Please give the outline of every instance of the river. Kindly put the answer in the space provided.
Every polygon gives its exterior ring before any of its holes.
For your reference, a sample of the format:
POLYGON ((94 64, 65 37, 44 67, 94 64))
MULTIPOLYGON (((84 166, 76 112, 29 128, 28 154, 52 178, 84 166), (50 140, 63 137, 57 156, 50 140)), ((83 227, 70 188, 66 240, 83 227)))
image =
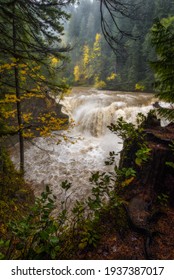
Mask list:
MULTIPOLYGON (((73 119, 74 125, 68 131, 54 132, 53 137, 41 138, 37 138, 33 140, 33 144, 27 143, 25 149, 25 179, 33 184, 35 194, 38 195, 43 191, 46 184, 50 185, 54 193, 60 200, 64 194, 60 186, 62 181, 67 180, 73 184, 67 195, 71 197, 71 201, 78 199, 82 199, 90 193, 91 186, 89 182, 90 173, 98 170, 103 171, 107 171, 109 167, 105 166, 104 162, 108 156, 110 151, 115 151, 117 154, 122 148, 122 141, 117 136, 110 132, 107 127, 111 122, 115 122, 119 117, 123 117, 126 121, 135 123, 137 113, 140 112, 146 115, 153 106, 154 98, 152 94, 140 93, 129 93, 119 92, 99 91, 95 89, 85 88, 73 88, 71 95, 65 97, 61 102, 63 106, 62 111, 69 115, 70 119, 73 119), (61 137, 63 133, 65 139, 61 137)), ((16 152, 13 153, 12 159, 17 167, 18 161, 17 145, 16 152)), ((118 154, 117 162, 120 159, 118 154)))

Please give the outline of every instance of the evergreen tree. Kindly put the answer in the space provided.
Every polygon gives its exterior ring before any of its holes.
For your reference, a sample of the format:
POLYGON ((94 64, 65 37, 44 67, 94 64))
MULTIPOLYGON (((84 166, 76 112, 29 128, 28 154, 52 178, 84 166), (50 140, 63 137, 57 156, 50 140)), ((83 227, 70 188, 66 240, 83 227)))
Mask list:
MULTIPOLYGON (((101 54, 97 64, 97 72, 100 72, 100 79, 105 82, 108 88, 124 90, 134 90, 137 84, 137 83, 143 86, 147 90, 152 90, 152 86, 154 79, 153 71, 151 69, 148 62, 156 57, 154 49, 151 45, 149 37, 149 31, 153 23, 154 18, 158 16, 161 18, 165 15, 169 15, 173 13, 173 0, 167 0, 163 1, 159 0, 148 0, 143 2, 139 0, 109 1, 111 0, 103 1, 83 1, 72 11, 72 17, 68 26, 68 42, 72 42, 74 49, 71 54, 71 61, 66 76, 72 84, 74 78, 72 74, 75 66, 78 65, 82 75, 80 75, 81 85, 84 81, 84 77, 82 69, 84 50, 84 46, 88 46, 92 53, 93 45, 95 41, 95 37, 97 33, 102 35, 100 23, 101 23, 104 34, 101 38, 101 54), (114 80, 110 80, 110 78, 114 72, 116 76, 114 80), (110 45, 115 49, 115 53, 112 51, 110 45), (104 43, 108 41, 109 44, 104 43), (101 12, 101 19, 100 16, 100 10, 101 12)), ((89 85, 94 81, 93 76, 92 64, 89 62, 88 75, 92 77, 85 81, 85 85, 88 81, 89 85)))
POLYGON ((165 18, 161 20, 157 19, 154 24, 151 30, 152 43, 156 51, 158 56, 156 61, 150 63, 155 72, 155 87, 157 91, 156 95, 160 100, 171 103, 171 108, 160 108, 159 111, 160 115, 170 120, 174 120, 174 112, 173 108, 174 100, 174 83, 173 79, 174 75, 174 17, 168 17, 170 18, 165 18))
MULTIPOLYGON (((17 113, 17 119, 18 127, 17 132, 19 136, 20 150, 20 168, 23 173, 24 169, 24 139, 23 135, 24 131, 24 121, 22 117, 22 108, 21 110, 22 97, 28 93, 28 90, 31 94, 31 86, 34 83, 37 88, 37 93, 41 93, 44 85, 50 88, 50 89, 56 87, 50 81, 50 75, 52 72, 50 58, 62 61, 65 57, 64 55, 69 49, 69 47, 60 45, 63 32, 63 21, 68 19, 69 17, 65 11, 67 5, 76 1, 72 0, 43 0, 39 1, 27 0, 26 1, 20 0, 1 0, 0 5, 0 31, 1 39, 0 50, 2 79, 1 80, 1 92, 2 96, 9 94, 13 96, 15 95, 14 102, 16 103, 17 113), (33 69, 33 65, 37 66, 40 70, 40 74, 30 75, 33 69), (24 76, 26 73, 28 82, 24 84, 24 76), (47 72, 47 79, 41 74, 47 72), (30 89, 28 89, 28 84, 30 84, 30 89), (27 67, 28 71, 26 71, 25 67, 27 67)), ((62 90, 61 85, 56 85, 58 90, 62 90)))

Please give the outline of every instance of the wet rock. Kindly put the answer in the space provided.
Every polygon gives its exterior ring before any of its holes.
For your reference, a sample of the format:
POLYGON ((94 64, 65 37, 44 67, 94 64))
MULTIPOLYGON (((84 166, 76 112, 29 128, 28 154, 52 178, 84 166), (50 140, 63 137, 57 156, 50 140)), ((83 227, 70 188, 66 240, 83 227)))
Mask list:
POLYGON ((148 207, 148 203, 144 198, 139 195, 139 196, 134 197, 130 200, 129 205, 129 212, 134 223, 138 225, 146 225, 147 220, 149 216, 148 207))

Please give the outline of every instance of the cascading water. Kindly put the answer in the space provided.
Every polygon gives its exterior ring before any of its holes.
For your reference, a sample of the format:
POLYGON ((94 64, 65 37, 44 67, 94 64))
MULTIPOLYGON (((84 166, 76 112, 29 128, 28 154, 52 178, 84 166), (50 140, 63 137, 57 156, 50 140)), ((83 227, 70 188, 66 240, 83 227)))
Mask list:
MULTIPOLYGON (((146 115, 149 110, 153 108, 152 104, 154 100, 153 95, 149 94, 110 92, 103 92, 91 89, 74 89, 71 96, 65 97, 62 101, 63 111, 71 117, 75 122, 75 126, 68 131, 53 133, 54 137, 44 138, 38 138, 34 139, 34 145, 27 143, 25 150, 25 179, 33 184, 35 194, 38 195, 43 191, 46 184, 51 186, 55 194, 60 200, 63 194, 60 185, 62 181, 67 180, 73 184, 67 195, 71 195, 71 200, 82 199, 87 196, 90 192, 91 187, 89 182, 89 178, 92 171, 107 171, 104 161, 108 156, 110 151, 120 152, 122 146, 121 139, 109 131, 107 127, 111 122, 115 122, 121 115, 125 120, 135 123, 137 113, 141 112, 146 115), (68 140, 63 139, 59 144, 60 136, 63 132, 67 136, 68 140)), ((15 164, 18 165, 18 155, 15 151, 12 158, 15 164)))

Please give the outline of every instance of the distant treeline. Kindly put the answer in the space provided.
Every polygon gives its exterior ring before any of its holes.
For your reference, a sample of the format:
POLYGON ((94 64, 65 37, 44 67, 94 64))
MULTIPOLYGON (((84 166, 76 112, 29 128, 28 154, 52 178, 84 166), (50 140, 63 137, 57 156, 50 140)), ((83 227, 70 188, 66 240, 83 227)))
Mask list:
POLYGON ((71 18, 65 28, 65 40, 74 47, 70 55, 71 60, 64 74, 66 78, 71 85, 94 85, 98 88, 105 88, 125 90, 152 90, 154 77, 149 65, 149 61, 155 60, 156 55, 149 38, 149 31, 153 24, 155 18, 164 18, 174 13, 174 6, 172 0, 148 0, 144 1, 136 0, 137 1, 129 0, 131 6, 137 4, 137 8, 132 19, 121 15, 114 14, 117 26, 117 29, 108 11, 104 11, 105 20, 113 33, 114 34, 118 33, 118 40, 120 38, 120 44, 118 44, 116 53, 114 53, 106 41, 102 33, 101 26, 100 1, 91 1, 81 0, 78 6, 71 6, 69 10, 71 18), (118 29, 125 34, 131 34, 131 36, 120 36, 120 35, 118 29))

